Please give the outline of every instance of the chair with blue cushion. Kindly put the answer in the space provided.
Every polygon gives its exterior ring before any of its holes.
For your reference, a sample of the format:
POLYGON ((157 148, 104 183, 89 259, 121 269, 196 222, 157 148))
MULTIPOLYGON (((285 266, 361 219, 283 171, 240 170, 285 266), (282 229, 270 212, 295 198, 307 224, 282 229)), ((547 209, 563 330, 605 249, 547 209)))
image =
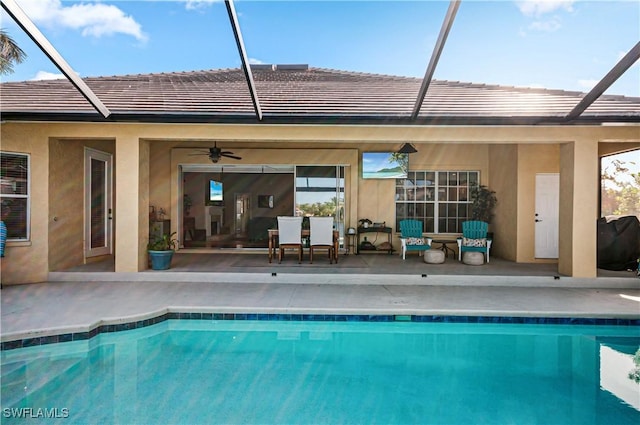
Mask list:
POLYGON ((423 224, 420 220, 406 219, 399 222, 400 227, 401 253, 403 260, 404 260, 408 251, 417 251, 421 256, 424 251, 431 249, 431 238, 423 236, 423 224))
POLYGON ((462 261, 462 256, 463 252, 482 252, 486 257, 486 262, 489 263, 489 253, 492 241, 493 240, 487 237, 488 229, 488 223, 481 221, 466 221, 462 223, 462 236, 457 238, 459 258, 459 261, 462 261))

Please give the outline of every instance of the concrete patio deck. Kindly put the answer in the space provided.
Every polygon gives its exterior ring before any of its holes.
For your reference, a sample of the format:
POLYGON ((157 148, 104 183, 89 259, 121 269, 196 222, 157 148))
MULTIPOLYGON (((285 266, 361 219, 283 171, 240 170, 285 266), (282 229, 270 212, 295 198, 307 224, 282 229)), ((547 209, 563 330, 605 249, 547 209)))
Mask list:
MULTIPOLYGON (((171 269, 164 271, 154 271, 150 270, 138 273, 116 274, 109 277, 109 273, 115 270, 114 259, 91 263, 65 270, 50 273, 49 280, 55 281, 84 280, 131 279, 135 280, 164 279, 157 274, 171 275, 170 279, 179 280, 194 280, 197 273, 245 273, 271 275, 272 273, 283 274, 301 274, 314 275, 318 273, 326 274, 347 275, 363 274, 372 275, 386 275, 385 279, 401 280, 408 275, 449 276, 542 276, 548 277, 560 276, 556 263, 517 263, 499 258, 491 258, 490 262, 480 266, 471 266, 463 264, 450 255, 443 264, 425 264, 417 253, 412 253, 404 260, 397 254, 389 255, 382 253, 355 255, 340 255, 338 264, 329 264, 327 259, 319 256, 313 264, 309 264, 307 252, 302 263, 298 264, 294 255, 290 254, 279 265, 276 259, 272 263, 268 262, 266 251, 215 251, 204 249, 189 249, 177 252, 173 259, 171 269)), ((598 277, 634 278, 636 273, 622 271, 611 271, 598 269, 598 277)))
POLYGON ((95 264, 69 271, 52 273, 56 281, 4 287, 1 292, 1 341, 7 341, 66 333, 87 332, 101 325, 125 323, 177 312, 226 313, 333 314, 374 314, 575 318, 640 319, 640 280, 628 273, 619 277, 602 277, 591 279, 572 278, 555 275, 555 265, 520 265, 491 259, 491 267, 465 266, 451 260, 437 267, 423 263, 417 258, 403 261, 396 256, 378 255, 354 257, 350 266, 347 257, 341 259, 341 267, 299 265, 292 260, 282 264, 268 264, 266 258, 239 255, 192 254, 178 257, 171 271, 150 271, 128 274, 99 270, 109 264, 95 264), (203 264, 199 255, 210 257, 203 264), (256 267, 247 264, 257 260, 256 267), (393 272, 387 267, 395 264, 393 272))

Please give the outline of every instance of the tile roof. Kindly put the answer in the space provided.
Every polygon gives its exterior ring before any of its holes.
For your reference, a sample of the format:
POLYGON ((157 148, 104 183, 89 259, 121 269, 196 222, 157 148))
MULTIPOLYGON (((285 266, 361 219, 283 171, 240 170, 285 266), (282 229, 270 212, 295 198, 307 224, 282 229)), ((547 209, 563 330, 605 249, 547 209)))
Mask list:
MULTIPOLYGON (((352 72, 303 66, 281 66, 262 65, 251 67, 258 97, 264 116, 263 122, 355 122, 438 124, 442 123, 477 124, 515 124, 562 123, 563 119, 586 93, 557 90, 525 88, 435 80, 431 82, 417 120, 410 119, 422 81, 418 78, 352 72)), ((241 69, 220 69, 201 71, 83 78, 86 83, 113 113, 109 120, 116 121, 221 122, 257 122, 247 83, 241 69)), ((11 82, 0 84, 0 111, 4 119, 70 119, 96 121, 104 120, 67 79, 41 81, 11 82)), ((640 122, 640 98, 602 95, 574 122, 640 122)))

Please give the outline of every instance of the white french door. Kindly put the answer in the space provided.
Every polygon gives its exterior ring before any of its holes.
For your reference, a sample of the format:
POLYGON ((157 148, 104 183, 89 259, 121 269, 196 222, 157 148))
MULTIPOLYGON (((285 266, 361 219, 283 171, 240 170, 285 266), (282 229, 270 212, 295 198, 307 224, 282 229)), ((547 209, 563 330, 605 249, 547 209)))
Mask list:
POLYGON ((84 219, 85 227, 84 236, 85 258, 108 254, 112 254, 112 154, 106 153, 85 147, 85 194, 84 219))

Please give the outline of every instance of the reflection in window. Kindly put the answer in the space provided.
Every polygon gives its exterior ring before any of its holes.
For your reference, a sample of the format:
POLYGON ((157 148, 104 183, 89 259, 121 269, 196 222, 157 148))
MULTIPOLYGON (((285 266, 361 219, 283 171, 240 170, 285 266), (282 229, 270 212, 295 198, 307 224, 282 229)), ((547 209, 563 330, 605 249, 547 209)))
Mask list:
POLYGON ((296 215, 305 217, 314 216, 329 216, 334 217, 334 226, 340 233, 340 243, 342 244, 344 233, 345 207, 345 171, 343 166, 297 166, 296 171, 296 215))
POLYGON ((601 216, 618 215, 618 216, 635 215, 640 219, 640 150, 635 150, 601 158, 601 216))
POLYGON ((25 154, 0 152, 0 201, 2 218, 7 228, 7 240, 28 240, 29 236, 28 220, 29 206, 29 156, 25 154))

